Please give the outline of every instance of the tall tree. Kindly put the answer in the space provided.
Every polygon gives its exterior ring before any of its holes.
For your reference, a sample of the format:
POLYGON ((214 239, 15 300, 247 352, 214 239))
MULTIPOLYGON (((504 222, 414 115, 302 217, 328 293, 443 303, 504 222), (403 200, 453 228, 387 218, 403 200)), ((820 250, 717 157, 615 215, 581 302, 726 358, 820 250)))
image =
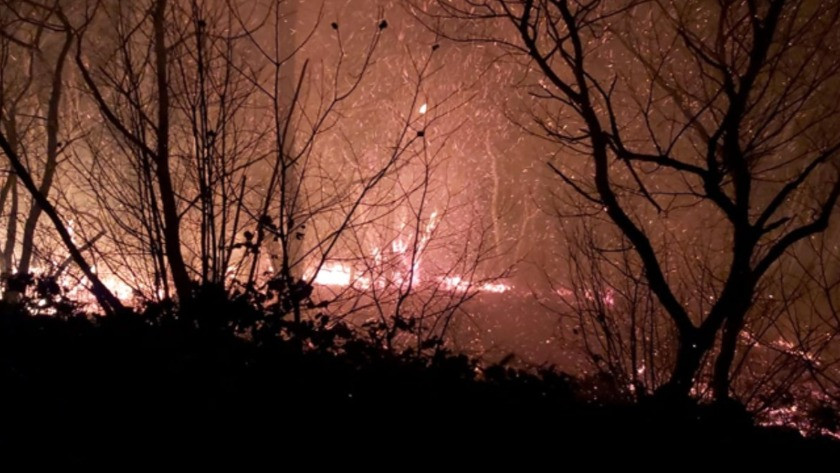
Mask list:
MULTIPOLYGON (((10 21, 3 25, 4 36, 0 39, 5 58, 2 92, 4 130, 10 149, 24 158, 23 162, 34 179, 39 179, 38 188, 40 194, 48 197, 54 185, 63 143, 71 139, 72 132, 62 123, 66 65, 73 39, 72 31, 64 21, 61 3, 57 1, 47 3, 21 2, 3 2, 3 16, 10 21)), ((22 234, 18 236, 20 202, 17 186, 19 175, 11 171, 3 188, 2 207, 9 201, 9 216, 6 222, 6 240, 3 252, 3 272, 8 275, 19 274, 21 278, 8 278, 3 297, 8 300, 17 300, 26 288, 27 275, 31 272, 34 254, 39 250, 36 232, 43 209, 37 200, 31 199, 22 203, 29 206, 22 219, 22 234)), ((46 261, 37 261, 38 270, 43 273, 47 272, 46 261)))

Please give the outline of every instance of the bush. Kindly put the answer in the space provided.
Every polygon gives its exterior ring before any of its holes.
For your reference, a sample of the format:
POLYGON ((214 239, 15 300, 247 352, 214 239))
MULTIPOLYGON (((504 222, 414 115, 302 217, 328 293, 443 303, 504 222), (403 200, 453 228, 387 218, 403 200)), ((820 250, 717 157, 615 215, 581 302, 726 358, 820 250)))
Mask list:
POLYGON ((513 442, 561 442, 565 445, 648 445, 652 442, 678 446, 767 444, 784 437, 784 445, 804 445, 801 436, 773 435, 755 427, 745 412, 693 405, 674 407, 651 400, 636 406, 612 395, 602 397, 612 383, 602 378, 581 380, 548 370, 533 373, 502 366, 483 366, 477 361, 440 347, 428 352, 387 350, 346 324, 321 316, 296 324, 277 314, 263 312, 243 296, 229 298, 215 288, 202 288, 181 307, 170 303, 151 305, 138 312, 103 318, 71 310, 49 316, 28 314, 25 304, 0 308, 0 402, 8 408, 0 436, 0 445, 21 453, 28 448, 58 448, 75 458, 98 454, 105 448, 133 452, 140 444, 182 448, 186 443, 205 453, 213 448, 231 449, 292 438, 299 442, 341 434, 345 442, 413 442, 437 439, 486 445, 514 435, 513 442))

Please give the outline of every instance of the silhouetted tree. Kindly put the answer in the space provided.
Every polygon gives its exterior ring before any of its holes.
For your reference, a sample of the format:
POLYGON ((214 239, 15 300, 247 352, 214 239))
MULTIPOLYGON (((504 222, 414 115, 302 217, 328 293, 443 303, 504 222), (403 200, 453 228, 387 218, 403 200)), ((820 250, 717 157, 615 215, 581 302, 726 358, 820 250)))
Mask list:
MULTIPOLYGON (((43 134, 48 151, 42 164, 23 158, 32 176, 45 175, 40 191, 46 198, 52 177, 60 177, 55 195, 62 199, 61 213, 74 223, 63 228, 91 262, 88 267, 114 288, 120 298, 159 301, 175 296, 185 302, 199 286, 218 286, 237 296, 243 292, 300 323, 305 309, 323 310, 329 304, 355 311, 362 307, 385 319, 391 333, 398 331, 388 318, 421 317, 420 325, 444 316, 449 319, 486 279, 476 269, 488 257, 483 224, 474 237, 460 238, 446 221, 454 211, 443 176, 457 124, 449 117, 469 100, 469 93, 451 92, 431 103, 430 83, 441 68, 437 45, 415 45, 399 52, 406 69, 386 104, 374 103, 375 73, 385 72, 377 62, 384 37, 390 33, 380 11, 363 37, 322 22, 321 12, 301 35, 292 35, 293 7, 288 1, 265 2, 254 9, 232 2, 174 2, 151 0, 142 2, 99 1, 81 5, 57 2, 48 7, 32 4, 32 18, 23 22, 33 36, 47 30, 58 46, 50 57, 58 66, 51 69, 47 120, 32 123, 30 135, 43 134), (313 302, 313 279, 338 265, 383 287, 344 286, 322 291, 325 301, 313 302), (432 238, 435 253, 446 254, 450 265, 428 263, 430 271, 422 286, 427 304, 416 301, 421 260, 428 255, 432 238), (347 131, 354 118, 375 111, 387 125, 371 132, 382 139, 367 143, 368 129, 347 131), (307 60, 309 39, 318 34, 318 61, 307 60), (72 128, 76 136, 56 149, 59 131, 72 128), (465 279, 444 290, 438 287, 448 274, 465 279), (370 254, 388 246, 401 246, 386 259, 370 254), (58 115, 63 90, 73 93, 62 113, 58 115)), ((7 219, 9 272, 17 250, 30 255, 32 245, 21 244, 18 227, 17 173, 10 173, 0 199, 15 217, 7 219)), ((29 83, 13 80, 6 96, 32 101, 29 83)), ((9 146, 23 156, 34 147, 11 138, 9 146)), ((5 44, 36 57, 37 48, 25 48, 4 36, 5 44)), ((66 270, 65 255, 47 265, 59 273, 66 270)), ((25 223, 23 243, 37 232, 33 224, 25 223)), ((10 9, 10 17, 20 24, 21 11, 10 9)), ((3 34, 15 34, 10 25, 3 34)), ((434 329, 438 338, 446 329, 434 329)))
POLYGON ((420 19, 452 39, 468 42, 493 42, 520 59, 536 100, 532 132, 561 146, 565 158, 548 163, 559 178, 595 209, 601 209, 633 247, 646 282, 675 327, 679 340, 673 372, 660 392, 677 396, 688 396, 707 356, 720 336, 719 350, 714 359, 712 382, 716 399, 729 397, 732 365, 746 319, 768 273, 797 244, 826 230, 840 196, 837 129, 838 60, 836 50, 840 5, 833 1, 812 2, 777 0, 765 2, 623 2, 551 0, 491 0, 435 3, 420 19), (712 304, 701 310, 690 303, 692 295, 681 295, 664 243, 677 218, 716 222, 689 229, 725 243, 720 255, 704 255, 716 281, 712 304))
MULTIPOLYGON (((62 125, 63 94, 65 87, 65 71, 74 35, 58 1, 47 4, 11 1, 2 4, 3 34, 0 38, 2 45, 4 63, 0 94, 4 130, 0 131, 0 144, 11 166, 0 200, 0 208, 4 208, 9 195, 11 204, 6 223, 7 227, 2 269, 6 280, 4 300, 17 301, 29 285, 39 219, 42 212, 46 212, 70 254, 70 259, 76 263, 91 283, 97 300, 106 313, 112 313, 122 308, 121 304, 101 282, 82 254, 56 209, 48 200, 57 173, 60 153, 71 138, 71 132, 62 125), (31 198, 20 241, 17 237, 19 201, 17 187, 18 180, 23 183, 31 198), (13 257, 19 247, 19 257, 13 269, 13 257), (41 182, 36 184, 34 176, 40 174, 41 182)), ((39 270, 42 276, 48 276, 53 269, 46 266, 53 261, 44 261, 39 270)))

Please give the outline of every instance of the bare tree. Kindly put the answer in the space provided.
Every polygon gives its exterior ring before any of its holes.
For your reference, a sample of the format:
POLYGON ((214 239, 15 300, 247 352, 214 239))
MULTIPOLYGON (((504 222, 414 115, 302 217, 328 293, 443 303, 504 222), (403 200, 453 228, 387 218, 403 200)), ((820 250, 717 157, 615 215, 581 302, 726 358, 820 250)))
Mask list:
MULTIPOLYGON (((481 291, 503 291, 490 267, 489 224, 462 188, 450 189, 446 171, 460 126, 459 112, 473 97, 459 87, 439 90, 432 83, 444 68, 434 40, 395 52, 405 67, 386 103, 369 102, 379 85, 372 75, 390 71, 378 58, 389 25, 381 14, 358 35, 338 23, 326 24, 320 13, 301 38, 289 36, 289 7, 283 2, 268 2, 253 10, 235 2, 150 2, 94 2, 72 8, 58 3, 43 12, 52 23, 29 21, 32 31, 45 27, 60 40, 55 57, 67 71, 55 70, 53 103, 61 103, 61 91, 72 90, 66 110, 32 129, 55 138, 72 128, 76 137, 52 154, 54 165, 42 168, 61 178, 51 211, 69 216, 58 235, 76 246, 70 256, 89 274, 114 287, 118 297, 162 300, 175 295, 183 302, 198 285, 216 285, 236 294, 244 293, 281 317, 291 313, 299 323, 310 311, 344 317, 364 313, 378 318, 384 344, 406 347, 406 328, 417 351, 442 349, 444 334, 463 304, 481 291), (379 116, 375 142, 359 131, 355 119, 374 112, 379 116), (309 37, 319 35, 318 61, 306 61, 309 37), (329 273, 352 272, 352 278, 335 285, 329 273)), ((3 193, 15 204, 17 173, 13 173, 3 193)), ((52 269, 63 272, 68 264, 61 254, 52 269)), ((7 228, 18 234, 16 217, 7 228)), ((52 232, 31 231, 42 239, 52 232)), ((9 258, 19 247, 15 237, 9 258)), ((26 88, 17 95, 31 99, 26 88)))
MULTIPOLYGON (((45 3, 24 2, 6 2, 2 5, 4 19, 2 43, 4 52, 3 97, 4 146, 12 166, 2 192, 2 207, 10 200, 10 209, 6 223, 6 240, 3 252, 3 272, 6 276, 4 299, 16 302, 27 288, 33 265, 33 256, 38 253, 36 234, 41 213, 47 211, 54 224, 61 226, 59 230, 64 244, 71 242, 69 234, 53 206, 46 210, 47 198, 53 188, 58 169, 60 155, 75 138, 71 129, 61 120, 66 116, 63 112, 66 66, 73 38, 72 30, 68 26, 60 2, 45 3), (26 188, 32 195, 23 222, 23 230, 18 241, 18 213, 20 208, 17 186, 18 180, 23 180, 26 188), (41 183, 35 184, 38 177, 41 183)), ((40 276, 48 276, 56 264, 49 256, 50 240, 40 239, 42 259, 35 265, 40 276)), ((111 312, 119 307, 108 291, 97 297, 107 312, 111 312)), ((87 277, 90 269, 85 262, 78 248, 73 244, 70 258, 81 264, 87 277)), ((103 287, 96 287, 96 292, 102 292, 103 287)), ((98 286, 98 280, 93 277, 94 285, 98 286)))
POLYGON ((839 8, 836 2, 771 1, 767 2, 580 2, 561 0, 479 1, 475 2, 437 2, 421 19, 448 36, 466 42, 491 41, 519 56, 533 81, 536 104, 534 133, 561 146, 567 158, 549 163, 558 177, 595 208, 601 209, 631 244, 644 270, 644 278, 678 332, 679 344, 672 374, 660 392, 685 397, 719 335, 721 347, 714 358, 713 389, 718 400, 730 396, 731 370, 739 338, 766 274, 798 243, 826 230, 840 194, 836 132, 838 63, 833 51, 839 8), (674 271, 664 249, 661 228, 673 228, 678 218, 704 219, 705 225, 689 231, 712 231, 704 237, 727 241, 721 255, 705 255, 708 268, 714 268, 715 288, 713 303, 704 310, 679 293, 677 280, 683 273, 674 271), (629 52, 620 36, 637 38, 629 52))
POLYGON ((72 32, 68 27, 58 2, 43 4, 31 2, 4 2, 3 9, 4 22, 2 40, 4 61, 8 67, 3 67, 4 72, 12 70, 22 74, 11 81, 3 74, 2 81, 2 118, 5 128, 0 134, 0 145, 11 167, 3 192, 3 205, 11 193, 11 210, 8 217, 3 269, 8 279, 4 298, 15 302, 26 289, 26 285, 12 283, 12 258, 18 245, 16 240, 18 212, 17 182, 21 181, 32 199, 24 223, 17 272, 23 282, 27 280, 35 249, 36 231, 41 213, 47 214, 74 262, 92 285, 94 295, 105 313, 114 313, 122 309, 121 303, 100 280, 86 260, 55 207, 48 199, 56 174, 61 146, 60 137, 63 131, 60 122, 65 66, 72 41, 72 32), (50 53, 47 47, 52 31, 61 37, 57 54, 50 53), (8 64, 16 55, 28 58, 15 65, 8 64), (45 69, 48 73, 45 85, 36 75, 45 69), (35 170, 41 173, 41 183, 37 185, 33 176, 35 170), (42 145, 45 151, 42 156, 37 151, 42 145), (38 165, 39 158, 44 161, 38 165))
MULTIPOLYGON (((366 91, 388 21, 377 20, 361 42, 357 34, 351 43, 338 23, 324 24, 319 15, 301 39, 289 37, 288 9, 284 2, 269 2, 254 10, 235 3, 150 4, 146 5, 101 2, 74 16, 75 62, 90 101, 78 108, 86 132, 83 141, 71 151, 73 170, 85 184, 85 202, 74 206, 79 221, 106 234, 94 251, 102 266, 147 298, 168 298, 170 281, 183 299, 172 271, 168 227, 172 228, 162 196, 169 192, 160 168, 167 165, 175 200, 179 245, 191 284, 213 284, 259 296, 269 292, 281 313, 291 312, 299 322, 315 277, 336 258, 347 258, 348 238, 371 239, 369 232, 410 202, 419 188, 400 189, 397 183, 430 173, 410 164, 427 154, 426 135, 440 118, 450 116, 462 102, 446 96, 429 108, 423 102, 429 80, 441 67, 432 63, 437 46, 409 52, 413 69, 389 113, 393 116, 380 143, 363 143, 345 130, 345 116, 358 112, 360 91, 366 91), (315 33, 334 47, 319 50, 320 61, 311 64, 304 57, 309 38, 315 33), (166 55, 166 91, 161 86, 161 53, 166 55), (165 51, 158 50, 162 20, 165 51), (168 140, 165 160, 159 157, 163 140, 168 140), (105 36, 113 41, 94 43, 91 38, 105 36), (106 126, 90 120, 99 115, 106 126)), ((430 208, 422 207, 417 218, 428 218, 430 208)), ((448 133, 434 137, 446 144, 448 133)))
POLYGON ((668 354, 673 353, 676 343, 666 317, 645 280, 643 269, 633 257, 632 249, 626 240, 618 239, 614 244, 614 238, 603 219, 594 218, 584 220, 566 229, 567 255, 566 281, 562 283, 554 282, 553 288, 559 298, 549 298, 543 303, 558 315, 564 332, 570 332, 579 340, 589 366, 583 372, 593 371, 610 379, 615 389, 625 396, 638 398, 649 395, 668 378, 670 361, 668 354))
MULTIPOLYGON (((63 81, 65 67, 72 43, 72 31, 64 25, 58 28, 62 36, 60 47, 49 75, 45 122, 46 144, 46 149, 39 192, 46 197, 49 193, 57 171, 60 142, 60 110, 64 85, 63 81)), ((22 274, 29 273, 32 258, 36 227, 42 210, 39 204, 35 201, 30 207, 23 229, 20 259, 18 265, 18 272, 22 274)), ((46 9, 48 13, 46 18, 40 23, 50 22, 61 23, 58 3, 46 9), (56 15, 50 15, 54 10, 56 15)))
POLYGON ((152 211, 159 222, 162 250, 166 257, 167 269, 179 297, 186 300, 191 293, 192 283, 182 251, 179 207, 172 175, 171 136, 172 114, 170 74, 171 63, 170 52, 172 47, 167 38, 168 19, 171 9, 166 0, 156 0, 145 9, 122 5, 113 5, 117 19, 130 14, 117 32, 117 50, 124 53, 124 68, 107 72, 102 65, 98 71, 106 83, 111 84, 119 105, 110 103, 83 56, 86 30, 97 11, 88 12, 84 23, 76 29, 76 64, 103 118, 123 143, 141 155, 145 169, 153 175, 157 205, 152 211), (143 72, 150 72, 149 87, 137 88, 122 88, 121 84, 131 85, 132 80, 136 81, 143 72), (135 102, 136 94, 154 94, 154 101, 135 102), (144 48, 144 43, 136 44, 139 35, 148 35, 147 50, 134 51, 134 48, 144 48), (121 116, 121 109, 134 116, 121 116), (140 122, 131 122, 134 117, 140 122), (139 64, 130 61, 141 60, 139 64), (133 129, 132 124, 140 125, 133 129))
MULTIPOLYGON (((258 94, 269 106, 266 116, 270 138, 266 162, 268 179, 262 183, 264 190, 258 194, 258 205, 248 211, 255 228, 242 243, 248 249, 241 261, 245 264, 241 284, 250 292, 266 286, 290 305, 284 309, 293 313, 295 322, 301 320, 303 303, 313 291, 312 283, 338 263, 367 258, 364 248, 379 227, 402 207, 408 205, 418 188, 400 189, 398 184, 415 171, 409 163, 423 158, 426 142, 426 133, 437 121, 419 112, 423 90, 436 69, 431 66, 436 46, 417 53, 404 99, 394 104, 393 125, 382 131, 389 143, 374 152, 343 130, 342 116, 359 106, 357 97, 376 62, 376 54, 388 25, 385 19, 378 21, 359 57, 354 58, 346 48, 343 30, 338 22, 323 26, 331 29, 334 48, 330 54, 324 54, 319 67, 297 57, 309 36, 302 37, 301 44, 285 44, 285 18, 278 3, 268 8, 268 17, 273 20, 263 29, 250 29, 248 19, 235 13, 238 22, 257 55, 256 64, 243 69, 242 74, 255 85, 258 94), (368 156, 363 157, 358 150, 366 148, 368 156), (361 253, 352 251, 354 241, 361 253), (324 57, 331 61, 325 68, 324 57), (301 66, 295 69, 293 59, 301 66), (289 76, 296 79, 289 85, 289 76)), ((427 218, 428 209, 421 208, 419 218, 427 218)), ((421 182, 428 182, 429 175, 421 172, 421 182)), ((320 14, 312 31, 321 25, 320 14)), ((440 107, 449 106, 449 100, 443 100, 440 107)), ((363 292, 374 290, 368 286, 363 292)))
POLYGON ((92 291, 104 312, 108 314, 113 314, 123 309, 122 304, 102 282, 92 270, 79 249, 73 241, 64 223, 50 202, 43 196, 19 158, 5 137, 0 132, 0 145, 10 162, 14 171, 30 193, 33 199, 43 210, 51 220, 73 260, 82 271, 92 284, 92 291))
POLYGON ((479 209, 457 204, 458 198, 442 169, 452 157, 447 146, 459 137, 459 127, 447 129, 444 118, 464 103, 450 104, 445 100, 439 104, 424 107, 421 120, 424 133, 415 154, 392 175, 359 212, 363 225, 349 225, 331 260, 324 260, 325 280, 337 283, 334 287, 319 291, 318 295, 336 318, 357 323, 376 344, 390 350, 422 354, 436 353, 457 339, 449 332, 458 315, 464 312, 468 302, 483 292, 505 292, 509 287, 498 281, 507 275, 511 268, 497 269, 498 258, 491 237, 494 225, 479 209), (394 201, 400 204, 395 210, 387 203, 394 201))

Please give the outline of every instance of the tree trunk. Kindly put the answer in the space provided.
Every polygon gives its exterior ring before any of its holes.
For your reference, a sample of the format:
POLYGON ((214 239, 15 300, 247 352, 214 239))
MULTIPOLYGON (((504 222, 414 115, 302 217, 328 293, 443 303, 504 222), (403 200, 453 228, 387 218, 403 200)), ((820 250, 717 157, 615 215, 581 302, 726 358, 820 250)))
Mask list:
POLYGON ((168 61, 168 56, 165 40, 165 17, 167 4, 166 0, 158 0, 155 5, 154 14, 154 22, 156 73, 158 97, 158 119, 157 142, 155 170, 159 188, 164 222, 164 245, 174 285, 179 298, 182 302, 189 298, 192 285, 181 250, 178 209, 169 166, 169 120, 170 106, 167 71, 168 61))
POLYGON ((708 350, 710 344, 697 334, 690 335, 682 335, 679 345, 676 362, 670 378, 668 382, 658 389, 657 395, 663 398, 671 400, 678 400, 687 399, 694 384, 695 377, 700 369, 703 357, 708 350))
MULTIPOLYGON (((47 157, 41 184, 39 190, 42 195, 46 198, 49 194, 56 171, 57 165, 59 142, 59 114, 61 101, 63 69, 73 40, 72 31, 68 28, 65 34, 65 40, 56 62, 51 82, 47 113, 46 128, 47 137, 46 150, 47 157)), ((34 246, 34 236, 42 210, 36 201, 33 201, 24 226, 20 260, 18 266, 18 273, 25 274, 30 273, 30 267, 34 246)))
MULTIPOLYGON (((746 315, 752 304, 755 290, 754 277, 748 270, 749 264, 747 257, 743 257, 740 262, 740 269, 732 272, 738 276, 732 279, 733 283, 723 291, 728 297, 721 296, 718 307, 719 314, 723 315, 721 340, 719 353, 715 361, 712 383, 714 397, 718 401, 724 401, 729 398, 730 384, 730 372, 735 356, 739 336, 744 326, 746 315)), ((751 246, 749 252, 743 250, 742 254, 751 254, 751 246)), ((747 244, 751 245, 753 240, 749 240, 747 244)))
POLYGON ((745 313, 740 313, 728 318, 725 324, 722 335, 720 351, 715 362, 712 385, 714 393, 715 400, 722 401, 729 399, 730 387, 730 370, 735 357, 739 335, 744 325, 745 313))
MULTIPOLYGON (((12 172, 9 173, 0 192, 0 212, 2 212, 5 207, 10 194, 12 193, 12 188, 16 186, 16 175, 12 172)), ((3 248, 0 254, 0 275, 5 274, 9 274, 11 271, 11 261, 6 259, 6 248, 3 248)), ((16 211, 16 198, 13 198, 12 203, 12 208, 9 213, 9 219, 7 225, 7 233, 12 223, 12 216, 16 211)), ((6 235, 6 242, 9 242, 9 235, 6 235)))
POLYGON ((3 250, 2 259, 2 272, 6 274, 11 274, 13 265, 13 259, 17 235, 17 224, 19 200, 17 186, 17 175, 12 172, 8 178, 8 183, 10 195, 10 209, 8 215, 8 219, 6 231, 6 239, 3 250))
MULTIPOLYGON (((17 231, 19 203, 17 184, 17 174, 12 170, 2 191, 9 193, 10 207, 8 217, 5 237, 5 241, 2 253, 2 273, 8 276, 12 276, 13 260, 17 237, 17 231)), ((5 124, 8 134, 8 144, 10 152, 17 152, 18 148, 17 129, 14 116, 10 116, 8 120, 5 124)), ((11 279, 7 280, 3 296, 3 300, 10 302, 17 302, 20 296, 20 292, 17 285, 12 283, 11 279)))
MULTIPOLYGON (((285 148, 284 159, 291 161, 283 164, 281 182, 281 195, 279 223, 282 227, 283 237, 281 241, 283 247, 281 267, 283 275, 292 287, 293 317, 298 324, 301 320, 301 302, 296 296, 297 283, 303 278, 302 264, 299 260, 302 252, 304 234, 296 220, 299 216, 299 194, 301 190, 302 173, 296 162, 292 162, 295 147, 293 131, 285 134, 280 145, 285 148)), ((286 101, 289 108, 286 120, 291 120, 293 116, 293 108, 296 104, 295 57, 293 53, 297 46, 294 35, 297 28, 296 10, 281 3, 277 7, 291 27, 279 29, 279 55, 290 57, 283 66, 287 69, 285 75, 279 69, 279 92, 282 101, 286 101)))

